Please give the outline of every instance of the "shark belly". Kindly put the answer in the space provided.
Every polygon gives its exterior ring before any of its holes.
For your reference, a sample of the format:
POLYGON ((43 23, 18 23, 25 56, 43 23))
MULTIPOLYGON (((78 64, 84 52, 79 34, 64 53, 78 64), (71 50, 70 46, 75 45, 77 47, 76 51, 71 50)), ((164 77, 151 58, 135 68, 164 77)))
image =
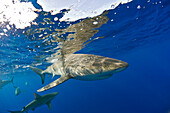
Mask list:
POLYGON ((36 100, 33 100, 33 101, 28 104, 28 105, 24 107, 22 111, 24 112, 35 109, 35 108, 39 107, 45 103, 40 102, 36 100))
POLYGON ((107 71, 109 72, 104 72, 96 74, 91 74, 83 76, 78 76, 74 77, 74 79, 83 80, 84 81, 88 81, 99 80, 106 79, 112 76, 114 72, 115 71, 107 71))

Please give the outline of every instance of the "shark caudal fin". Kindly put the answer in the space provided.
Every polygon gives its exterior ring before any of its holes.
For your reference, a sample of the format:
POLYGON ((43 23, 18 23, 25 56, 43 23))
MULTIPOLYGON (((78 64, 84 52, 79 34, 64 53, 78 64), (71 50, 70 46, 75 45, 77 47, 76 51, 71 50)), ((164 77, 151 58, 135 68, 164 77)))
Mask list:
POLYGON ((24 113, 21 111, 9 111, 7 112, 14 113, 24 113))
POLYGON ((12 83, 14 88, 15 88, 13 80, 14 80, 14 75, 11 80, 11 84, 12 83))
POLYGON ((56 80, 52 82, 44 87, 40 88, 42 89, 37 90, 37 92, 41 92, 52 88, 66 81, 72 77, 68 76, 62 75, 64 76, 62 76, 56 80))
POLYGON ((11 83, 14 84, 13 79, 14 81, 14 75, 11 80, 11 83))
POLYGON ((30 68, 31 69, 36 73, 39 75, 40 75, 42 82, 43 85, 45 78, 45 74, 41 72, 43 72, 43 70, 35 67, 29 66, 30 68))

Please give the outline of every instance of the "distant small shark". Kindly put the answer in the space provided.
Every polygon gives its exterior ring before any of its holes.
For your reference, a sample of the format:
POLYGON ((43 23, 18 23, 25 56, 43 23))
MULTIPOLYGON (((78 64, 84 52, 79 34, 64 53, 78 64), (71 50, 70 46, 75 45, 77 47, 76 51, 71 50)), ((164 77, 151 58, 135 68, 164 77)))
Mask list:
POLYGON ((16 88, 15 91, 15 95, 18 96, 21 92, 21 91, 20 87, 14 87, 16 88))
POLYGON ((14 77, 13 76, 11 80, 4 80, 0 79, 0 89, 10 83, 14 84, 13 83, 13 81, 14 77))
POLYGON ((36 108, 41 106, 45 104, 47 104, 47 105, 50 111, 51 109, 51 100, 53 100, 54 99, 57 94, 58 96, 58 92, 53 92, 55 93, 51 93, 41 96, 35 93, 33 93, 35 97, 35 100, 34 100, 24 107, 23 108, 21 111, 9 111, 7 112, 14 113, 24 113, 24 112, 28 113, 29 110, 33 110, 34 112, 35 108, 36 108))
POLYGON ((26 81, 25 84, 27 87, 29 83, 26 81))
POLYGON ((17 96, 21 94, 22 92, 26 92, 26 91, 21 89, 20 87, 16 86, 14 86, 15 90, 15 95, 17 96))

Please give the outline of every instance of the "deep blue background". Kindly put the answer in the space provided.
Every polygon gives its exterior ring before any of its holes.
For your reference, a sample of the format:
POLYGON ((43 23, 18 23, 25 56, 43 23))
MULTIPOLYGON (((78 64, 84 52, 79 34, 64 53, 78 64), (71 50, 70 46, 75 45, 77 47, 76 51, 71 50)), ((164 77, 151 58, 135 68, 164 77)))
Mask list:
MULTIPOLYGON (((155 0, 148 3, 145 1, 134 1, 128 4, 121 5, 114 10, 110 10, 108 16, 110 19, 108 23, 99 28, 100 31, 94 37, 105 35, 105 38, 94 41, 77 53, 87 53, 106 56, 108 57, 120 59, 129 63, 129 67, 125 70, 119 73, 117 73, 108 79, 96 81, 81 81, 72 79, 50 90, 38 94, 41 95, 53 92, 59 92, 59 94, 52 102, 52 110, 49 111, 47 106, 45 105, 33 111, 28 111, 31 113, 166 113, 170 112, 170 74, 169 70, 170 64, 170 43, 169 24, 170 20, 169 15, 169 1, 165 0, 160 2, 155 0), (137 5, 144 6, 146 8, 137 9, 137 5), (111 19, 115 19, 112 23, 111 19), (115 11, 118 14, 114 15, 115 11), (126 9, 128 5, 130 8, 126 9)), ((5 113, 9 110, 20 110, 31 101, 34 99, 33 92, 42 87, 40 77, 30 70, 27 72, 19 73, 15 73, 14 83, 25 91, 18 96, 14 96, 14 89, 11 84, 4 87, 0 92, 0 113, 5 113), (30 84, 26 87, 25 85, 26 80, 30 84)), ((52 81, 51 78, 46 78, 45 85, 52 81)))
MULTIPOLYGON (((169 58, 170 44, 169 46, 170 41, 156 44, 156 45, 135 50, 123 55, 119 56, 119 59, 122 59, 130 64, 128 69, 114 75, 110 78, 105 80, 95 81, 86 81, 70 80, 57 87, 53 89, 39 94, 44 94, 57 91, 60 93, 52 102, 52 109, 53 110, 49 111, 47 106, 42 107, 35 109, 34 113, 52 113, 56 112, 65 113, 113 113, 150 113, 167 113, 170 108, 170 89, 169 91, 170 84, 169 80, 170 78, 169 69, 168 69, 170 62, 169 58)), ((32 92, 35 92, 38 88, 42 87, 41 82, 39 76, 36 76, 34 72, 30 72, 23 75, 19 74, 17 78, 14 79, 15 84, 21 86, 24 90, 28 91, 16 97, 14 94, 14 88, 10 85, 6 86, 1 92, 1 99, 0 97, 1 104, 0 109, 0 113, 5 113, 6 110, 16 110, 20 109, 29 102, 34 99, 32 92), (26 87, 24 84, 26 80, 30 84, 26 87)), ((46 83, 50 81, 50 79, 47 80, 46 83)), ((33 113, 31 110, 30 113, 33 113)))

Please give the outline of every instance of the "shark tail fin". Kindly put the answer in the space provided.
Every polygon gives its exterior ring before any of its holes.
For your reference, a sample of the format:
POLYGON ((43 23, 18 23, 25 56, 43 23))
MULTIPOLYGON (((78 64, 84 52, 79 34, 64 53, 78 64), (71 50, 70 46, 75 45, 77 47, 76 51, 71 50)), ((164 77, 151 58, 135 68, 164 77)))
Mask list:
POLYGON ((11 84, 12 83, 14 88, 15 88, 14 81, 13 83, 14 77, 14 75, 11 80, 11 84))
POLYGON ((41 77, 42 85, 44 83, 45 77, 45 73, 44 75, 43 70, 35 67, 30 66, 30 70, 31 69, 41 77))
POLYGON ((66 81, 72 77, 65 75, 67 76, 63 75, 61 77, 54 81, 44 87, 40 88, 42 89, 37 90, 37 92, 41 92, 52 88, 66 81))
POLYGON ((11 83, 14 84, 13 79, 14 81, 14 75, 11 80, 11 83))
POLYGON ((9 111, 7 112, 14 113, 24 113, 21 111, 9 111))

